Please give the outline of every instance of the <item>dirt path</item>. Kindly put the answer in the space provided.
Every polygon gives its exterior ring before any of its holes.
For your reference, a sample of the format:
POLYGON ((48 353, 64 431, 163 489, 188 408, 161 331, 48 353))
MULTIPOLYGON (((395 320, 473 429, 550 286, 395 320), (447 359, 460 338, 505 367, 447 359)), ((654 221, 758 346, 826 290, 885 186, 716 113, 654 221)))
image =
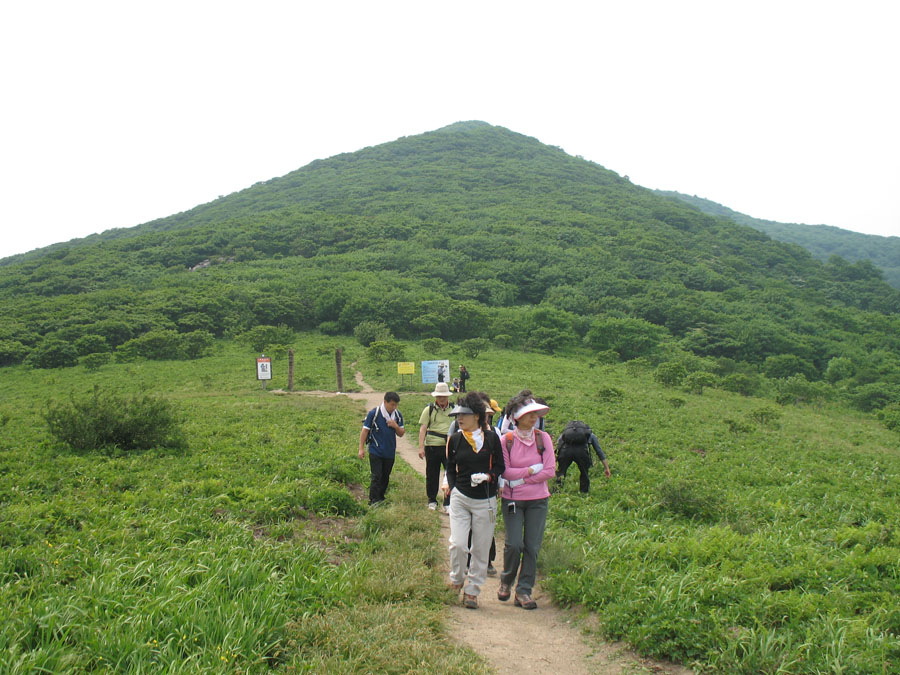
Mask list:
MULTIPOLYGON (((660 663, 641 658, 619 643, 609 643, 583 636, 574 613, 556 608, 541 590, 539 581, 532 594, 539 606, 538 610, 528 611, 514 606, 512 601, 503 602, 497 601, 498 577, 489 577, 479 597, 479 609, 472 611, 456 605, 450 608, 449 631, 457 640, 485 657, 498 674, 553 673, 558 675, 640 673, 668 673, 674 675, 689 675, 693 672, 678 665, 660 663)), ((425 461, 419 458, 417 446, 418 430, 414 422, 418 417, 417 411, 407 411, 407 434, 398 440, 398 455, 421 474, 425 472, 425 461)), ((361 373, 356 372, 356 381, 362 392, 344 394, 352 399, 364 402, 368 410, 382 402, 382 392, 376 392, 364 382, 361 373)), ((449 518, 438 511, 435 516, 441 518, 441 538, 446 543, 449 538, 449 518)), ((498 527, 496 534, 499 562, 502 567, 503 529, 498 527)), ((306 395, 337 396, 331 392, 298 392, 306 395)), ((426 507, 423 487, 422 509, 426 507)), ((449 551, 446 565, 449 570, 449 551)))

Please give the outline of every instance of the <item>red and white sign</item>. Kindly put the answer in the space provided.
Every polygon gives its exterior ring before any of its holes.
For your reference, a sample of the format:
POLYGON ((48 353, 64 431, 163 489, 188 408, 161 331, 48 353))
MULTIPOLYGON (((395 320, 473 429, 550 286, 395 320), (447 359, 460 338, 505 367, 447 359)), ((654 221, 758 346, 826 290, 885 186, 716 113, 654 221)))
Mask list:
POLYGON ((256 359, 257 365, 257 380, 268 380, 272 379, 271 358, 269 357, 261 357, 256 359))

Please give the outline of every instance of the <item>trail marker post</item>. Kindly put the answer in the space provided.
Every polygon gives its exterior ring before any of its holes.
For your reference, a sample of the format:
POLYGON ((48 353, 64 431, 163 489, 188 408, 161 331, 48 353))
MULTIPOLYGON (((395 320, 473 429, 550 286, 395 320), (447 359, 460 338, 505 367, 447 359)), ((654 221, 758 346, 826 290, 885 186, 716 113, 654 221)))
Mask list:
POLYGON ((337 393, 343 392, 342 360, 342 349, 337 347, 335 353, 335 357, 337 380, 337 393))
POLYGON ((288 391, 293 391, 294 381, 294 353, 293 349, 289 349, 288 354, 288 391))

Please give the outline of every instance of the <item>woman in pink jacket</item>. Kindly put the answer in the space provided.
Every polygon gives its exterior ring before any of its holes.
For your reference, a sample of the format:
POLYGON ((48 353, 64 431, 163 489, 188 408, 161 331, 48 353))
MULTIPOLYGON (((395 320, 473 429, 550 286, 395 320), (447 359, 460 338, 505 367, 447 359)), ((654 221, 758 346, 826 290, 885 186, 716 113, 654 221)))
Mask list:
POLYGON ((536 422, 550 410, 547 406, 537 403, 530 397, 520 395, 511 400, 506 409, 515 420, 515 430, 505 433, 501 439, 505 466, 502 476, 505 482, 502 492, 502 504, 506 534, 504 554, 504 569, 501 573, 498 600, 507 601, 511 594, 511 587, 515 583, 515 605, 528 609, 535 609, 537 605, 532 596, 536 575, 538 553, 541 546, 546 521, 549 496, 548 482, 555 474, 555 458, 551 436, 545 432, 536 429, 536 422))

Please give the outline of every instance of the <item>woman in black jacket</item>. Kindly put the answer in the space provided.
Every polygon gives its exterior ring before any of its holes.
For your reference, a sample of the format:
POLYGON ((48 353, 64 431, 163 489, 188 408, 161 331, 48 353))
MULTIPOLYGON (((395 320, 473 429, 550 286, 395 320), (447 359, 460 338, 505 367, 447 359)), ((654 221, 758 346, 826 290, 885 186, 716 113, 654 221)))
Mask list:
POLYGON ((500 439, 487 425, 486 406, 482 397, 474 391, 460 398, 450 415, 455 416, 460 429, 448 439, 446 476, 452 497, 450 503, 450 586, 456 590, 462 589, 465 580, 464 606, 475 610, 481 586, 486 582, 489 551, 494 532, 497 509, 496 499, 498 479, 505 469, 500 439), (471 561, 466 572, 467 559, 470 554, 471 561), (468 543, 470 531, 472 535, 470 547, 468 543))

